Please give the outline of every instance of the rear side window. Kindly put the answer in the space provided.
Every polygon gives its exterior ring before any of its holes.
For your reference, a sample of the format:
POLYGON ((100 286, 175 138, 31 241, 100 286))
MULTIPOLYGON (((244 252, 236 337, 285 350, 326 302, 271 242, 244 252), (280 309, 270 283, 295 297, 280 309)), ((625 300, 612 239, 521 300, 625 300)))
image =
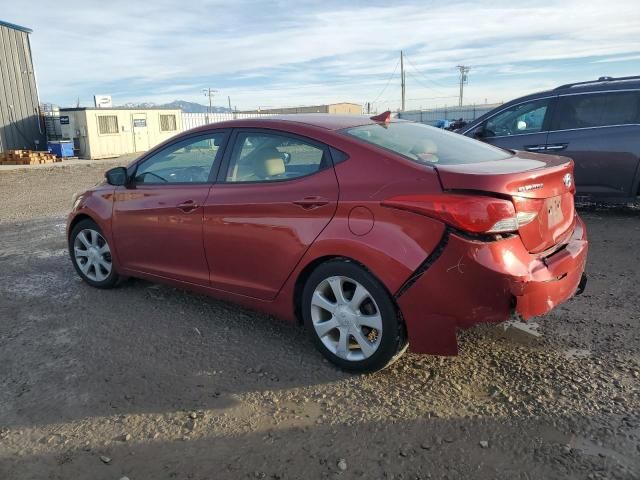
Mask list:
POLYGON ((226 178, 226 182, 263 182, 292 179, 312 174, 328 165, 325 149, 297 138, 284 135, 256 132, 244 132, 237 135, 226 178))
POLYGON ((393 122, 386 124, 371 124, 347 129, 343 131, 348 135, 391 151, 422 164, 435 166, 439 164, 464 164, 505 159, 513 155, 509 152, 455 133, 449 132, 418 123, 406 122, 393 122))
POLYGON ((555 115, 551 126, 551 130, 559 130, 605 126, 632 124, 640 123, 640 92, 610 92, 604 93, 571 95, 559 97, 555 115))

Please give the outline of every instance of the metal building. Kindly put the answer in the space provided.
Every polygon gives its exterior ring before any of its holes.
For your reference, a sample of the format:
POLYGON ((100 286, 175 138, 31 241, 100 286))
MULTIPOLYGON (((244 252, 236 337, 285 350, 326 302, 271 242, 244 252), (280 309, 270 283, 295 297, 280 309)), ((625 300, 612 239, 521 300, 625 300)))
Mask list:
POLYGON ((344 103, 325 104, 321 105, 293 107, 275 108, 269 108, 257 110, 244 111, 239 113, 247 113, 254 114, 258 113, 271 114, 290 114, 313 113, 346 114, 362 114, 363 110, 362 105, 358 104, 343 102, 344 103))
POLYGON ((46 149, 44 129, 40 121, 38 95, 29 39, 30 29, 9 23, 0 20, 0 152, 13 149, 21 149, 42 150, 46 149))

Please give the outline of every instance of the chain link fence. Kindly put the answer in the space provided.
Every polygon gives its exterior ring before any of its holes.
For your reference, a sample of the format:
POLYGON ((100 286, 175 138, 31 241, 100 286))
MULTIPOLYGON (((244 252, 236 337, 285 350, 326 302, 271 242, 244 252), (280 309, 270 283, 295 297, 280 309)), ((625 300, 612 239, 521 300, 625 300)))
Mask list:
POLYGON ((414 121, 434 126, 441 120, 457 120, 461 118, 466 122, 470 122, 474 120, 502 104, 483 104, 479 105, 447 106, 432 109, 398 112, 398 118, 414 121))
POLYGON ((182 112, 182 120, 183 130, 187 130, 209 124, 212 124, 236 119, 257 118, 261 118, 273 116, 269 114, 237 113, 230 112, 228 113, 188 113, 182 112))

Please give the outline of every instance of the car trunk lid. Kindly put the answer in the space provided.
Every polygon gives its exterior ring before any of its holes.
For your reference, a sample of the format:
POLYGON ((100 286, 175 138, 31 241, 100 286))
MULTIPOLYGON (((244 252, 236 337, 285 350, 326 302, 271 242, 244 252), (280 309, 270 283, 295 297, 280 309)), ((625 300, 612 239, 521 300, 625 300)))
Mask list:
POLYGON ((510 198, 514 204, 518 217, 529 220, 519 227, 518 232, 526 248, 533 253, 544 252, 560 243, 575 222, 573 168, 573 160, 564 157, 516 152, 515 156, 502 160, 464 164, 438 165, 436 169, 443 187, 446 191, 461 191, 476 192, 510 198))

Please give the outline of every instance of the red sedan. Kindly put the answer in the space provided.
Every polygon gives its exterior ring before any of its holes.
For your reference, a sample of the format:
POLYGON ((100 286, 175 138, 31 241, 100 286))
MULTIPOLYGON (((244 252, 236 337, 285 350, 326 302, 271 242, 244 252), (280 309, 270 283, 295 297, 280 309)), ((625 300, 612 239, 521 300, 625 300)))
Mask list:
POLYGON ((372 371, 389 365, 410 345, 413 352, 447 355, 457 354, 456 330, 484 322, 502 322, 515 316, 524 319, 543 314, 583 290, 588 243, 585 227, 574 208, 573 162, 566 158, 503 150, 462 136, 415 123, 393 120, 385 113, 379 117, 312 115, 230 121, 188 131, 154 148, 128 166, 108 170, 105 182, 76 197, 68 222, 69 251, 76 271, 90 285, 102 288, 114 287, 123 276, 139 277, 210 294, 293 321, 303 322, 320 351, 338 366, 355 371, 372 371))

